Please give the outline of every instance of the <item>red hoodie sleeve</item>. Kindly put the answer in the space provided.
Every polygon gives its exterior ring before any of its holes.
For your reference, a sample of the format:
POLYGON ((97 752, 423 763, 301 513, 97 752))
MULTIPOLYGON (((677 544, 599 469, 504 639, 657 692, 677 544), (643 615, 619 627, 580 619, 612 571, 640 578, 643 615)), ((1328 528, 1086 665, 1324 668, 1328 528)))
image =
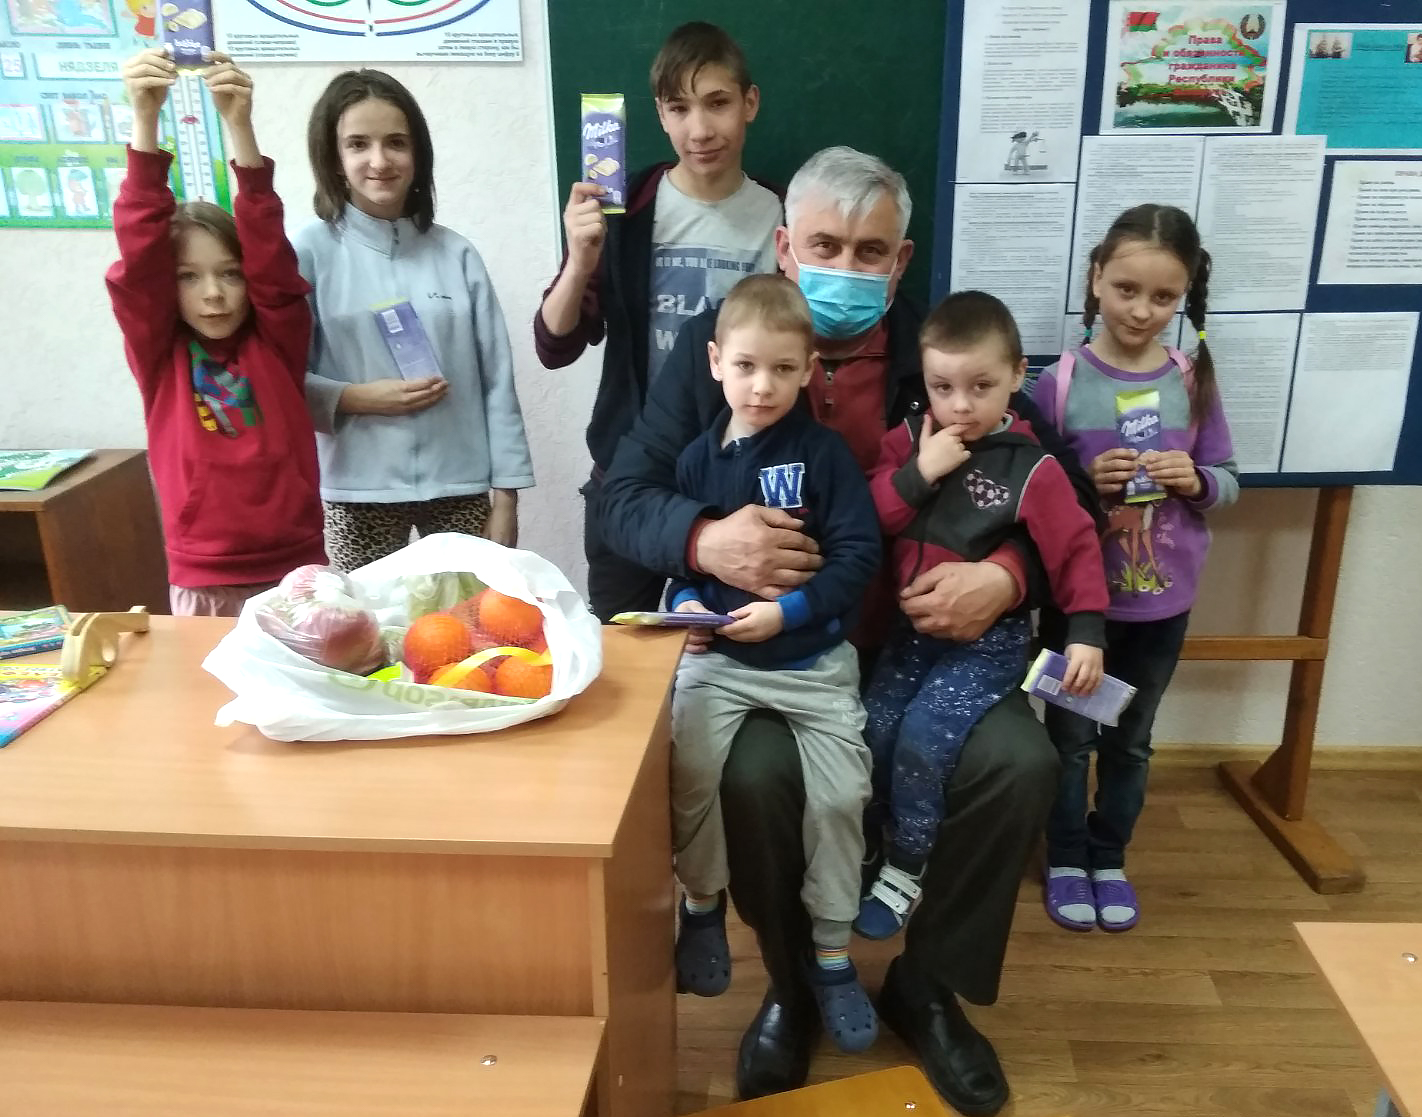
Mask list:
POLYGON ((172 157, 168 152, 140 152, 127 149, 127 172, 114 205, 114 226, 121 258, 109 268, 105 278, 114 313, 124 339, 130 367, 146 399, 150 398, 157 379, 167 373, 178 321, 176 264, 170 228, 176 204, 167 179, 172 157))
MULTIPOLYGON (((605 334, 605 323, 600 304, 599 285, 602 262, 589 279, 581 300, 579 319, 571 331, 563 335, 552 334, 543 319, 541 299, 533 321, 535 351, 542 365, 548 369, 562 368, 576 361, 588 346, 600 344, 605 334)), ((566 252, 559 273, 543 292, 544 300, 568 264, 566 252)))
POLYGON ((299 272, 298 259, 284 232, 282 202, 273 189, 274 164, 265 158, 262 167, 245 167, 231 163, 239 189, 232 209, 243 254, 243 268, 256 331, 281 356, 283 364, 299 387, 304 388, 312 326, 308 296, 312 288, 299 272))
POLYGON ((1100 542, 1092 519, 1077 501, 1075 491, 1062 466, 1051 456, 1043 456, 1024 487, 1019 513, 1041 556, 1056 605, 1067 617, 1067 642, 1105 647, 1104 615, 1109 599, 1100 542))
POLYGON ((879 459, 869 473, 870 489, 881 527, 885 534, 896 537, 911 523, 923 502, 937 491, 937 487, 928 485, 917 471, 910 434, 906 424, 900 423, 887 432, 881 441, 879 459), (906 486, 910 492, 902 491, 906 486))

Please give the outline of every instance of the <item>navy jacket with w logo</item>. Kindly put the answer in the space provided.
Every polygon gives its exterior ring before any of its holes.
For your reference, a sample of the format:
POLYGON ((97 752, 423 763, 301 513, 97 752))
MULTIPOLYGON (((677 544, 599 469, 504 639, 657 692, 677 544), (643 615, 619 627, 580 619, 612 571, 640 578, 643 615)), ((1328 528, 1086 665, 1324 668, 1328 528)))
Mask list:
MULTIPOLYGON (((740 643, 717 636, 712 648, 753 667, 790 668, 805 666, 845 639, 855 626, 860 602, 882 556, 882 539, 868 483, 842 436, 816 423, 804 408, 796 407, 770 428, 721 447, 730 415, 729 408, 678 457, 676 475, 678 493, 705 506, 714 518, 727 516, 748 504, 782 508, 804 519, 806 533, 818 541, 825 564, 804 586, 780 599, 785 618, 785 631, 763 643, 740 643)), ((727 613, 759 598, 704 576, 695 581, 673 580, 667 593, 671 606, 693 597, 714 612, 727 613)))

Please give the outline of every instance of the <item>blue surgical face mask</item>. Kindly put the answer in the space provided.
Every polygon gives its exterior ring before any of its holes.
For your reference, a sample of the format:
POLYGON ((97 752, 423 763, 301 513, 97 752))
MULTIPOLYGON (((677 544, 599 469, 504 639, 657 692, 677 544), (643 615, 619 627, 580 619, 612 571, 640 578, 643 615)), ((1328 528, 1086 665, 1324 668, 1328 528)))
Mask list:
POLYGON ((798 286, 809 304, 815 335, 826 340, 845 340, 864 334, 881 320, 887 310, 890 275, 803 265, 791 251, 798 268, 798 286))

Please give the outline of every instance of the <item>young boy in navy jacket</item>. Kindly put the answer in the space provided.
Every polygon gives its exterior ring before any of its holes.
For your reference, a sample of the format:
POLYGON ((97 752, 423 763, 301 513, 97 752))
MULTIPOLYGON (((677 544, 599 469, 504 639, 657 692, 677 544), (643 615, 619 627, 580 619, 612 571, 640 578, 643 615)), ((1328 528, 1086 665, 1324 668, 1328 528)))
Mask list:
POLYGON ((827 1031, 843 1051, 864 1051, 877 1035, 877 1018, 848 957, 849 929, 857 911, 863 850, 862 811, 869 794, 870 757, 861 737, 866 717, 860 700, 857 653, 846 641, 882 547, 869 487, 846 442, 796 405, 813 369, 813 337, 810 310, 795 284, 780 275, 743 278, 721 306, 709 357, 713 375, 723 386, 727 409, 677 460, 677 484, 681 494, 705 503, 708 516, 726 516, 751 503, 791 510, 819 544, 825 564, 806 585, 776 600, 765 600, 713 580, 672 581, 668 600, 676 611, 730 614, 707 649, 694 646, 678 668, 673 701, 673 821, 678 874, 685 889, 677 948, 678 987, 707 997, 724 991, 730 979, 725 923, 728 870, 719 795, 722 767, 741 720, 753 709, 776 710, 790 723, 801 755, 806 785, 806 871, 800 896, 813 920, 814 957, 805 961, 827 1031))

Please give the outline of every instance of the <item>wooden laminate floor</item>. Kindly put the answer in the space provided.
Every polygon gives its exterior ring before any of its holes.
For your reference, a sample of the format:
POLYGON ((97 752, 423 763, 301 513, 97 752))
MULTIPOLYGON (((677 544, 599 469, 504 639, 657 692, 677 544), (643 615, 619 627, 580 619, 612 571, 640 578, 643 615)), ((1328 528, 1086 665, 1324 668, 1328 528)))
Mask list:
MULTIPOLYGON (((1035 868, 1023 880, 999 1003, 968 1011, 998 1048, 1014 1094, 1004 1114, 1014 1117, 1148 1115, 1152 1117, 1369 1117, 1380 1085, 1355 1034, 1292 931, 1294 920, 1422 921, 1422 772, 1314 772, 1309 812, 1364 864, 1369 883, 1361 894, 1322 897, 1309 889, 1220 788, 1212 768, 1158 764, 1131 854, 1131 874, 1142 901, 1142 922, 1126 935, 1074 934, 1056 928, 1043 912, 1035 868)), ((735 968, 731 991, 716 1000, 679 997, 679 1112, 684 1114, 733 1100, 735 1049, 764 992, 764 977, 750 932, 734 922, 731 941, 735 968)), ((887 1030, 865 1056, 844 1057, 823 1042, 812 1068, 813 1082, 911 1061, 903 1044, 887 1030)), ((867 987, 875 991, 898 944, 855 941, 851 950, 867 987)))

